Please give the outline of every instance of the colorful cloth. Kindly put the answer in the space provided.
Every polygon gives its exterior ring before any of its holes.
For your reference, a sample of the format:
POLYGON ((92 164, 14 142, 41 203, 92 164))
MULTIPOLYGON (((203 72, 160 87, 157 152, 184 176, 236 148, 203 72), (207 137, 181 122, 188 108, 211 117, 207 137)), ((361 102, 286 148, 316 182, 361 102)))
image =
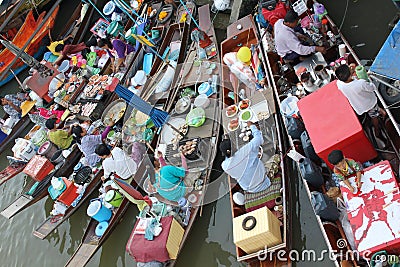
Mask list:
POLYGON ((245 204, 246 212, 249 212, 262 207, 266 206, 271 209, 275 206, 275 199, 281 196, 281 194, 280 190, 282 187, 282 181, 281 174, 277 174, 272 180, 271 178, 271 186, 266 189, 266 190, 256 193, 251 193, 245 192, 245 204))
MULTIPOLYGON (((11 117, 18 119, 21 117, 21 113, 16 110, 10 105, 9 106, 8 104, 3 106, 4 111, 11 117)), ((16 95, 9 94, 4 97, 7 101, 11 101, 12 103, 18 107, 20 107, 22 103, 23 102, 19 100, 16 95)))
POLYGON ((60 41, 55 41, 53 42, 48 46, 47 47, 51 53, 57 56, 60 56, 61 54, 60 52, 56 52, 55 50, 56 46, 60 44, 64 44, 64 41, 62 40, 60 41))
POLYGON ((345 170, 338 169, 337 167, 334 167, 334 173, 339 180, 342 181, 346 179, 346 177, 362 170, 362 166, 359 163, 352 159, 347 158, 346 161, 346 163, 347 169, 345 170))

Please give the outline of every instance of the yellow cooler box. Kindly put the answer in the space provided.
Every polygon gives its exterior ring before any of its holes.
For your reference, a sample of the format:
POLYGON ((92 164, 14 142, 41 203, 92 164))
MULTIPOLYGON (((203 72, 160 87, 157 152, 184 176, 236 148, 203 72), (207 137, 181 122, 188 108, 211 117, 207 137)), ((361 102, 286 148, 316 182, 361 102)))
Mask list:
POLYGON ((234 218, 233 221, 233 235, 234 243, 240 248, 247 253, 252 253, 263 249, 266 247, 272 247, 282 242, 280 227, 280 222, 267 207, 264 207, 234 218))

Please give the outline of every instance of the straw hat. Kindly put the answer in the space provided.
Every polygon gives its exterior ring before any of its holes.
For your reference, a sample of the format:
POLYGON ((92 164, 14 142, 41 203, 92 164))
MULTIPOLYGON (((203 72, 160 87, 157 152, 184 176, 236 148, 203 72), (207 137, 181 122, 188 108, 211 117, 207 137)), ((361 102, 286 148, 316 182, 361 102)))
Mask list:
POLYGON ((131 80, 131 84, 134 86, 140 86, 145 84, 147 80, 147 78, 146 73, 142 70, 138 70, 135 75, 131 80))
POLYGON ((22 103, 20 107, 22 111, 22 116, 23 118, 26 114, 30 113, 29 112, 34 106, 36 102, 36 100, 32 101, 28 101, 28 100, 22 103))

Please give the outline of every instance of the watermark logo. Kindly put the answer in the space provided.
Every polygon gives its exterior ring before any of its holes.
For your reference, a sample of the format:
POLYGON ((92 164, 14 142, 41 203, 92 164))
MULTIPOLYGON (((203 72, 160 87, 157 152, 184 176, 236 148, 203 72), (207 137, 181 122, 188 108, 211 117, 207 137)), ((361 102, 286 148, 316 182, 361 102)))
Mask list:
POLYGON ((347 242, 346 240, 341 238, 342 239, 338 239, 336 243, 338 248, 340 249, 348 247, 347 246, 347 242))

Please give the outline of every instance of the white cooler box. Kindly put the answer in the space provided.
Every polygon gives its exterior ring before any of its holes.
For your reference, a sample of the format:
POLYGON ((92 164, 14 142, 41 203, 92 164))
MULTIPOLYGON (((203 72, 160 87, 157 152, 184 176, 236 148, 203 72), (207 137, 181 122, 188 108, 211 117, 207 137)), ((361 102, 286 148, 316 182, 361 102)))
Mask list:
POLYGON ((36 148, 31 141, 22 138, 18 138, 15 142, 17 143, 13 146, 12 150, 14 153, 14 157, 27 161, 29 161, 35 154, 36 156, 36 148))

